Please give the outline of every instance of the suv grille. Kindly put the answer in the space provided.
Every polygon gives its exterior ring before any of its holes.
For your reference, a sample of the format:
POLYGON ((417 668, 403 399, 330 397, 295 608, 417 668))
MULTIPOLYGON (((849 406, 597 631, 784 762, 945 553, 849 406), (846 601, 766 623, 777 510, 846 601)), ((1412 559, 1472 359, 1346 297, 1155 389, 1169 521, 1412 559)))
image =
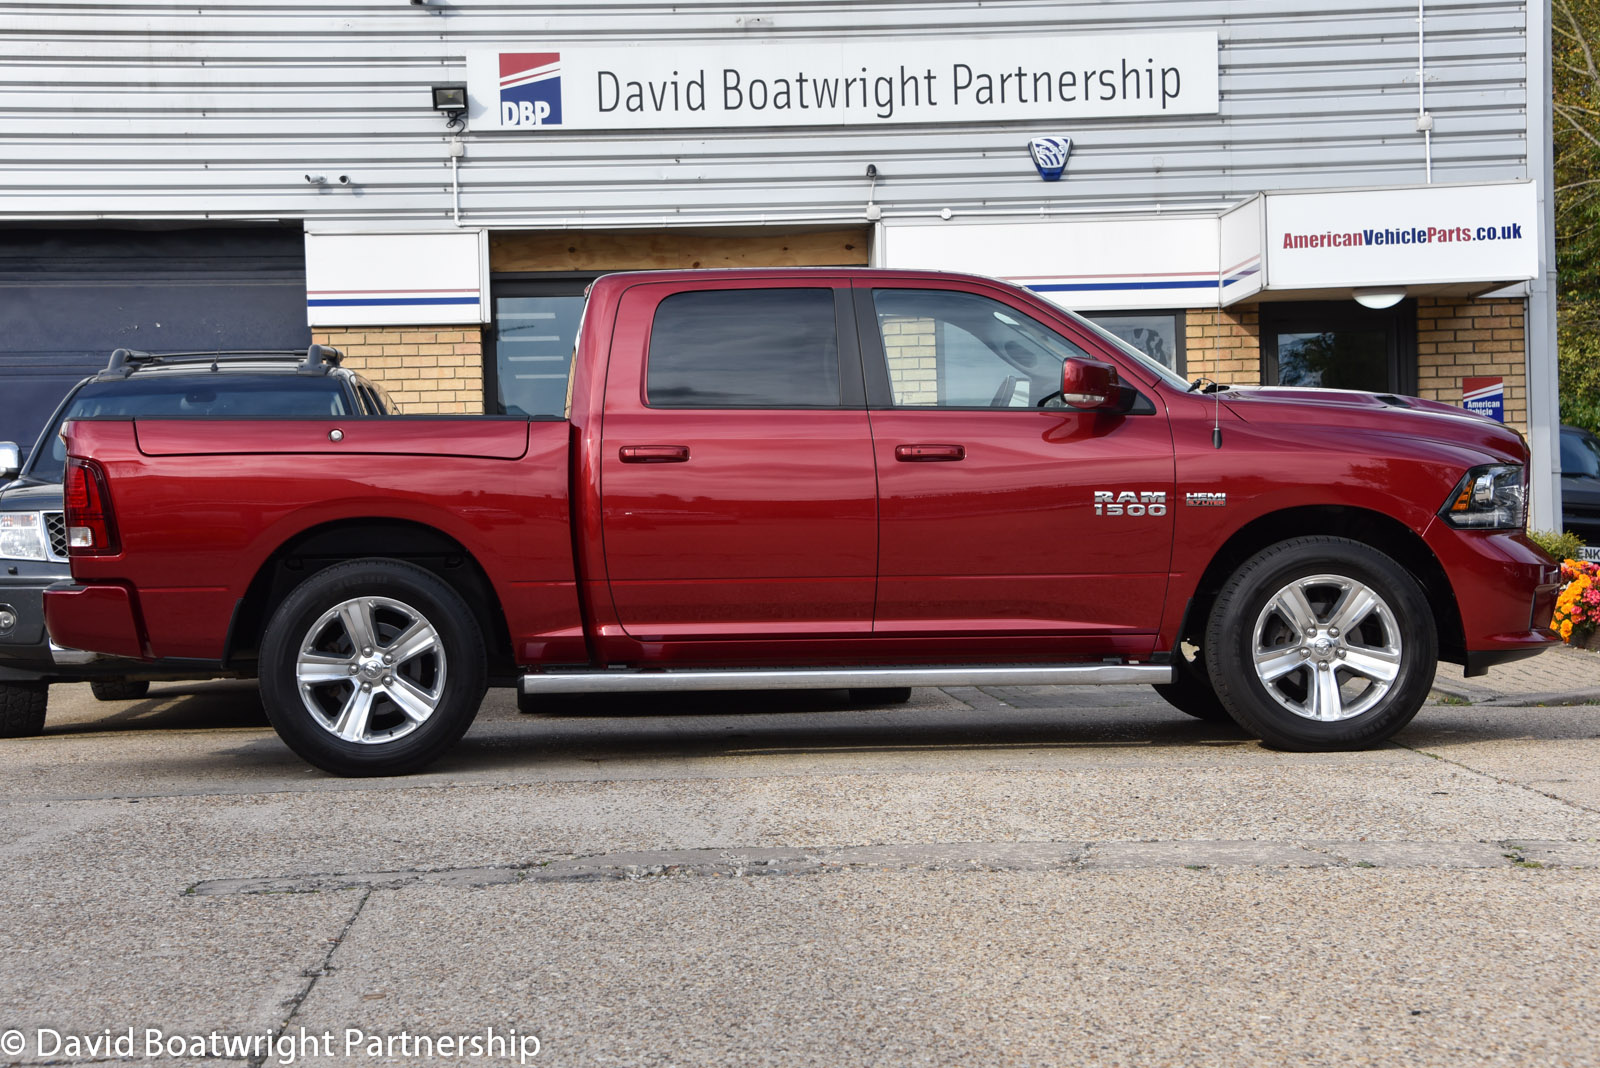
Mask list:
POLYGON ((68 552, 67 533, 64 512, 42 512, 48 543, 48 553, 53 560, 60 562, 68 562, 68 552))

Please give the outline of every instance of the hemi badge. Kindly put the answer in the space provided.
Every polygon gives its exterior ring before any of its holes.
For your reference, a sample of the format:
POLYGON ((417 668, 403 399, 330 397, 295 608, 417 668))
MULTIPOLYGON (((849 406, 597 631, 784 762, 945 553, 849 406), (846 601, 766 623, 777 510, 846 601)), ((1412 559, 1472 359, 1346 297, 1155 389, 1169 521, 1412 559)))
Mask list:
POLYGON ((1192 507, 1225 507, 1227 502, 1227 494, 1223 492, 1186 492, 1185 497, 1186 505, 1192 507))

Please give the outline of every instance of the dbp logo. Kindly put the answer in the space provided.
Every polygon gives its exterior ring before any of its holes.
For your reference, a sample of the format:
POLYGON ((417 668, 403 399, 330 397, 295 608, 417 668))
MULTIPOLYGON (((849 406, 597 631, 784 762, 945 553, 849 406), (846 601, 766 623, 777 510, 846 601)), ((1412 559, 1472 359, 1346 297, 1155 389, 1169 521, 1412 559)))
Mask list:
POLYGON ((1030 142, 1029 148, 1030 155, 1041 177, 1046 181, 1058 181, 1064 170, 1071 147, 1071 138, 1063 136, 1033 138, 1030 142))
POLYGON ((502 124, 507 127, 557 125, 562 123, 560 53, 501 53, 499 57, 500 75, 500 107, 502 124))

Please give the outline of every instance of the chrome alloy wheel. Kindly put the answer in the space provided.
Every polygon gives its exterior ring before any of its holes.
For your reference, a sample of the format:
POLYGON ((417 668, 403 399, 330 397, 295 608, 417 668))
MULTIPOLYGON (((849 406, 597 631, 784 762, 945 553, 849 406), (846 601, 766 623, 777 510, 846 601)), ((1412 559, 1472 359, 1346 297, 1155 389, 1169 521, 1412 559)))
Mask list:
POLYGON ((1255 621, 1252 642, 1254 668, 1261 685, 1277 704, 1299 717, 1330 723, 1352 719, 1375 707, 1393 687, 1401 671, 1402 638, 1392 609, 1374 589, 1344 575, 1320 574, 1294 579, 1268 600, 1255 621))
POLYGON ((418 610, 399 600, 367 596, 340 602, 318 618, 307 631, 296 655, 295 672, 299 696, 316 724, 345 742, 364 744, 386 743, 404 737, 431 718, 445 693, 447 663, 437 630, 418 610))

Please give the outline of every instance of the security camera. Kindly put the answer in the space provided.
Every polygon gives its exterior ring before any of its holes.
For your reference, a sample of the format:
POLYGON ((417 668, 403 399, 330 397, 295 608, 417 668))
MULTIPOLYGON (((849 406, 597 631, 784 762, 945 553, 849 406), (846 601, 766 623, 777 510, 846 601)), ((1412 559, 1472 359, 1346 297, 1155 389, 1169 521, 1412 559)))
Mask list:
POLYGON ((310 184, 316 185, 325 184, 326 180, 325 176, 321 175, 305 174, 303 178, 310 184))
POLYGON ((342 185, 346 185, 350 184, 350 177, 347 175, 339 175, 337 181, 342 185))
POLYGON ((876 178, 878 174, 877 167, 873 164, 868 164, 866 168, 866 176, 870 179, 876 178))

